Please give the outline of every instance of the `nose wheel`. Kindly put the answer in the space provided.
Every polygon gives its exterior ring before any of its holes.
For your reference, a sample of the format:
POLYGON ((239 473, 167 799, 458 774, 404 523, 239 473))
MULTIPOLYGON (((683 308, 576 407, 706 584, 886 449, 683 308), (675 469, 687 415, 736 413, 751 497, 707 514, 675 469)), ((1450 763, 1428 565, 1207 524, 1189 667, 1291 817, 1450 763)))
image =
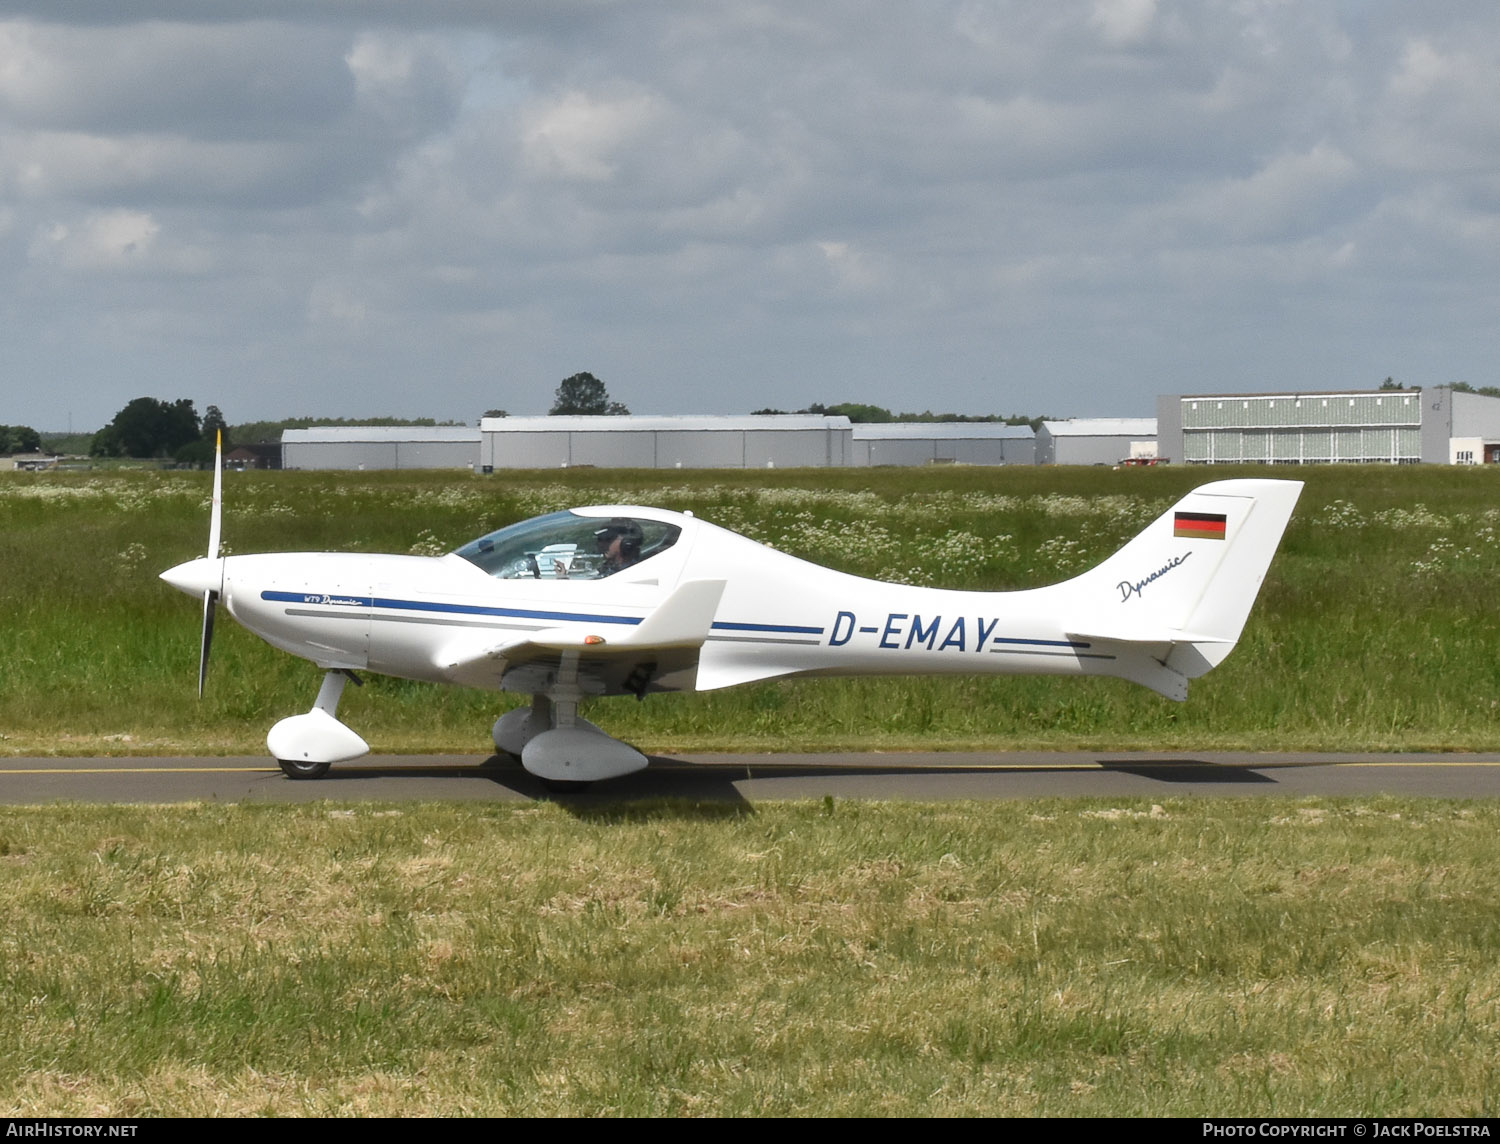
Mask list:
POLYGON ((321 778, 327 774, 331 764, 327 762, 315 762, 300 760, 276 759, 280 768, 288 779, 301 780, 308 780, 321 778))

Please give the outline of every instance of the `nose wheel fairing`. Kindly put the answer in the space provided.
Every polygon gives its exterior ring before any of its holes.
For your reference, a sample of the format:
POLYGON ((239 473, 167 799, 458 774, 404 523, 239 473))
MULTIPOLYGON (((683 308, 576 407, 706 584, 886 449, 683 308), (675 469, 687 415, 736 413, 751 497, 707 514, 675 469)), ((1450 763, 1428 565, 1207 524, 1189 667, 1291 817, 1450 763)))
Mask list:
POLYGON ((313 708, 306 713, 286 718, 276 723, 267 735, 267 747, 288 777, 298 779, 318 778, 326 774, 331 764, 355 759, 369 753, 369 746, 358 734, 337 719, 336 712, 345 685, 350 678, 360 681, 345 670, 331 670, 326 673, 313 708))

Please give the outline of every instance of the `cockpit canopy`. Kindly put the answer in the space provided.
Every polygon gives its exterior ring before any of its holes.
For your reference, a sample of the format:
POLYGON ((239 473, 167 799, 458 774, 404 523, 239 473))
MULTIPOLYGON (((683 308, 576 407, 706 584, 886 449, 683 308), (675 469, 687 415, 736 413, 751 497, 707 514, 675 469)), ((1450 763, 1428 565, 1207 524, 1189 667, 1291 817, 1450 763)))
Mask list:
POLYGON ((499 579, 598 580, 644 561, 675 544, 682 530, 678 525, 632 516, 590 517, 566 510, 510 525, 460 547, 455 553, 499 579))

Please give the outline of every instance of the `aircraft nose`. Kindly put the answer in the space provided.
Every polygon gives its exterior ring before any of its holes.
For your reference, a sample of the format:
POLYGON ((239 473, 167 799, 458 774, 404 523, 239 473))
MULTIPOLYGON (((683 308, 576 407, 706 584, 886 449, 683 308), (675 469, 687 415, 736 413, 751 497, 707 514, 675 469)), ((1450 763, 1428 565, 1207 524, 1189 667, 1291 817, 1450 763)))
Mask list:
POLYGON ((200 598, 209 590, 220 591, 222 582, 222 560, 201 557, 169 569, 160 574, 160 578, 175 588, 189 595, 200 598))

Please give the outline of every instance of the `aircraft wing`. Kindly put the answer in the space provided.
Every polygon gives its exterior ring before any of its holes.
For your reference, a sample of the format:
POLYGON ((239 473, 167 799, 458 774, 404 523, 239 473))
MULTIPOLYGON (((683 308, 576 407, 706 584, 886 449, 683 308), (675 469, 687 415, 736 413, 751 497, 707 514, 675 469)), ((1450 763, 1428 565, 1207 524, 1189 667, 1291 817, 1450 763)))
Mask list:
POLYGON ((702 645, 707 638, 725 586, 724 580, 699 580, 682 583, 639 624, 620 634, 591 632, 583 625, 543 629, 503 641, 463 642, 440 651, 437 664, 457 681, 483 680, 492 687, 498 677, 505 689, 539 693, 566 671, 577 671, 580 688, 587 694, 637 694, 690 687, 702 645))

